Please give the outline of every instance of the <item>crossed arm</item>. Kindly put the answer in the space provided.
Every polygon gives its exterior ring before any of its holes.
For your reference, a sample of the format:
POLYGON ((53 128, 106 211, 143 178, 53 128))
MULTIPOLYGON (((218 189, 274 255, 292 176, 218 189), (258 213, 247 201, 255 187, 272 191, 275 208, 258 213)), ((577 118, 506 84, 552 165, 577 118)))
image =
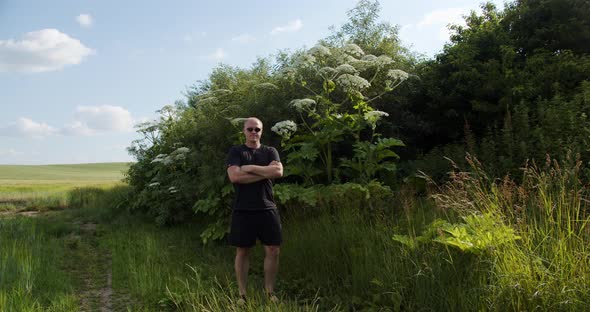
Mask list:
POLYGON ((272 179, 282 177, 283 173, 283 167, 281 163, 276 161, 272 161, 268 166, 246 165, 240 167, 235 165, 228 167, 227 171, 229 178, 232 183, 245 184, 253 183, 259 181, 266 179, 272 179))

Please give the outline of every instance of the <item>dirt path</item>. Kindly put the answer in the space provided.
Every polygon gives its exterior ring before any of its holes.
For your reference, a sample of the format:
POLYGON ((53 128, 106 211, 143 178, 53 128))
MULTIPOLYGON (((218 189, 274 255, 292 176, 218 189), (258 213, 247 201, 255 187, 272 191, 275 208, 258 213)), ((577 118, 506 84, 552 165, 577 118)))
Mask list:
POLYGON ((107 268, 109 268, 108 269, 106 273, 107 275, 107 283, 105 287, 100 291, 102 307, 101 305, 101 312, 108 312, 112 311, 112 296, 113 292, 112 287, 112 260, 109 256, 107 268))
POLYGON ((0 211, 0 217, 4 217, 21 216, 34 217, 40 214, 40 212, 38 211, 33 210, 31 211, 0 211))
POLYGON ((78 294, 80 302, 80 311, 90 311, 113 312, 112 265, 111 255, 98 244, 98 238, 97 225, 93 223, 85 223, 79 225, 80 230, 79 235, 74 235, 69 238, 70 244, 70 258, 68 265, 73 277, 79 281, 78 294))
MULTIPOLYGON (((113 312, 113 305, 112 272, 112 259, 109 251, 99 245, 99 233, 97 230, 97 224, 88 222, 84 223, 77 221, 73 221, 76 230, 69 234, 63 237, 66 248, 66 253, 64 256, 64 262, 65 270, 69 272, 76 284, 76 291, 80 304, 79 311, 92 311, 113 312)), ((33 210, 25 211, 12 211, 0 211, 0 218, 11 218, 19 216, 30 217, 40 217, 51 214, 58 214, 58 211, 46 212, 41 212, 33 210)))

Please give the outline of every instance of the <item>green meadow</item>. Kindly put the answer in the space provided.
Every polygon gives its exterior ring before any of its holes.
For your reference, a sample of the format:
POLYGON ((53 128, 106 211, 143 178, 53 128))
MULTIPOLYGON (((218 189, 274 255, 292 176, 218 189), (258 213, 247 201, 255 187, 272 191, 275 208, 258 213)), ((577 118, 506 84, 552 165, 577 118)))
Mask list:
POLYGON ((72 190, 82 187, 89 187, 106 188, 123 183, 124 173, 129 167, 129 163, 98 163, 94 164, 54 165, 0 165, 0 211, 41 210, 53 209, 66 207, 69 195, 72 190))
MULTIPOLYGON (((121 181, 126 164, 81 164, 50 166, 2 166, 2 183, 0 187, 0 202, 4 205, 0 215, 0 305, 0 311, 159 311, 185 310, 236 311, 235 298, 230 290, 235 288, 232 272, 232 251, 223 245, 202 245, 197 227, 205 225, 196 222, 179 228, 161 228, 145 221, 145 217, 129 215, 122 205, 129 190, 121 181), (42 178, 43 184, 36 178, 42 178)), ((317 311, 313 300, 296 300, 267 308, 288 311, 317 311)), ((265 299, 257 289, 252 289, 253 294, 249 306, 258 310, 265 299)), ((253 268, 252 281, 261 282, 261 271, 253 268)), ((260 260, 261 250, 257 250, 256 259, 260 260)))
POLYGON ((129 163, 95 163, 91 164, 55 165, 0 165, 0 183, 4 186, 8 185, 49 184, 58 184, 62 185, 75 184, 83 184, 81 185, 108 183, 119 181, 123 178, 123 174, 129 167, 129 163))
MULTIPOLYGON (((285 241, 281 253, 281 268, 277 287, 281 300, 278 304, 269 302, 262 293, 262 249, 258 245, 252 252, 249 286, 249 300, 245 306, 237 306, 237 288, 233 273, 233 250, 222 241, 203 244, 199 234, 207 227, 207 221, 194 219, 180 226, 158 227, 146 215, 131 213, 126 205, 131 188, 113 181, 99 187, 92 185, 66 191, 66 205, 60 209, 43 210, 31 217, 13 211, 0 217, 0 311, 409 311, 584 311, 590 296, 590 240, 587 189, 578 180, 579 169, 556 166, 546 171, 529 167, 525 173, 525 181, 518 183, 508 180, 498 184, 476 169, 470 174, 455 174, 447 184, 429 188, 427 196, 417 195, 412 188, 405 187, 381 198, 364 199, 351 189, 313 207, 305 207, 286 202, 281 205, 285 241)), ((329 188, 321 191, 326 196, 338 190, 329 188)))

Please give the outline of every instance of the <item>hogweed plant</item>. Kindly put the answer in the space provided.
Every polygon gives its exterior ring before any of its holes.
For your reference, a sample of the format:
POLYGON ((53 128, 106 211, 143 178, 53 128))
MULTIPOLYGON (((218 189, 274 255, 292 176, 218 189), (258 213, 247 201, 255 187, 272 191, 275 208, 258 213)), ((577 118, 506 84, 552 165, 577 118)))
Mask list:
POLYGON ((519 184, 510 177, 495 179, 487 175, 481 163, 474 157, 467 155, 466 159, 470 170, 456 170, 450 173, 449 181, 443 185, 432 195, 437 207, 453 218, 435 221, 420 235, 394 235, 392 239, 412 249, 428 243, 438 243, 468 253, 476 254, 484 265, 480 267, 492 284, 486 291, 491 310, 501 309, 516 310, 550 310, 581 311, 587 309, 587 299, 590 295, 590 286, 587 281, 590 271, 590 232, 587 227, 590 222, 589 189, 580 178, 582 164, 579 159, 570 155, 562 163, 548 158, 544 166, 527 163, 522 169, 522 180, 519 184), (458 216, 460 221, 452 221, 458 216))
POLYGON ((366 183, 373 179, 378 172, 384 170, 395 171, 395 166, 391 159, 399 157, 391 148, 404 145, 401 141, 393 138, 384 138, 376 131, 378 122, 389 115, 372 107, 371 102, 392 91, 410 76, 405 72, 394 68, 394 61, 386 55, 377 56, 365 54, 361 48, 354 44, 348 44, 341 47, 329 47, 318 45, 299 56, 295 64, 284 71, 285 79, 302 87, 309 93, 307 97, 290 101, 290 106, 299 118, 299 126, 290 120, 281 121, 271 128, 282 138, 282 146, 288 151, 286 171, 286 175, 294 175, 302 177, 307 184, 322 182, 332 183, 343 179, 366 183), (338 145, 348 145, 352 147, 354 155, 336 159, 334 148, 338 145))

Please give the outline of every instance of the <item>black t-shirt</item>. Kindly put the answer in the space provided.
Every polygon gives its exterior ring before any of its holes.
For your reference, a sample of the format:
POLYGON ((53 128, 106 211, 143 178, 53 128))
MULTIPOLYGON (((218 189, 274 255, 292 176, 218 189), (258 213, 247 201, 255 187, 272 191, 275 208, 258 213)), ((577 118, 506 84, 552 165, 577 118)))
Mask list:
MULTIPOLYGON (((272 191, 272 182, 269 178, 252 183, 246 184, 234 183, 235 195, 233 207, 234 210, 263 210, 276 209, 272 191)), ((276 149, 273 147, 262 145, 257 149, 250 148, 245 145, 233 146, 229 151, 227 161, 227 168, 234 165, 238 166, 249 165, 268 166, 272 161, 276 161, 280 162, 279 155, 276 149)))

